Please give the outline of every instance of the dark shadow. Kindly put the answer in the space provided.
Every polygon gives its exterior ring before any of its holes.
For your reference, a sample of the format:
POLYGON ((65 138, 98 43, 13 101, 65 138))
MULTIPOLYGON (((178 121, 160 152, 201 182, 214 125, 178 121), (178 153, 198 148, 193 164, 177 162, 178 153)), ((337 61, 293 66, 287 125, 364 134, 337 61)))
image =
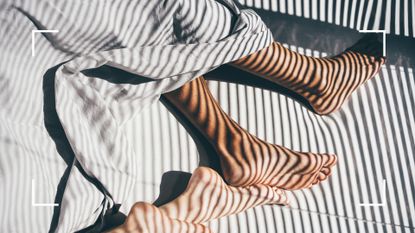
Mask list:
POLYGON ((120 204, 116 204, 112 209, 108 209, 105 213, 104 215, 100 215, 100 216, 93 225, 90 226, 86 228, 76 232, 77 233, 91 233, 106 232, 121 225, 125 222, 126 218, 126 215, 119 211, 119 209, 121 205, 120 204))
POLYGON ((307 108, 311 111, 313 110, 310 104, 300 95, 288 89, 273 82, 242 70, 236 68, 229 65, 224 65, 204 75, 205 79, 209 80, 222 81, 240 84, 251 86, 279 93, 287 96, 294 99, 307 108))
MULTIPOLYGON (((325 52, 331 55, 337 54, 350 47, 367 33, 361 33, 354 29, 320 21, 296 16, 263 10, 255 9, 272 32, 275 40, 281 43, 285 43, 299 47, 325 52)), ((386 34, 387 48, 387 62, 396 66, 411 67, 415 67, 415 38, 390 34, 386 34)), ((378 37, 381 42, 382 40, 380 33, 378 37)))
MULTIPOLYGON (((56 111, 55 104, 55 75, 56 71, 60 65, 60 64, 54 67, 53 67, 46 72, 43 78, 43 82, 44 104, 43 106, 45 127, 48 133, 54 142, 56 146, 57 151, 67 165, 67 167, 60 180, 58 184, 57 191, 54 201, 54 203, 61 203, 67 182, 71 171, 75 156, 65 135, 64 130, 60 122, 56 111)), ((61 209, 61 205, 54 207, 51 223, 50 225, 49 232, 55 232, 59 219, 61 209)))
POLYGON ((191 177, 191 173, 184 172, 180 171, 169 171, 164 173, 161 180, 160 189, 160 193, 158 197, 152 204, 158 207, 163 205, 173 200, 178 197, 178 196, 184 192, 191 177))
POLYGON ((103 66, 97 68, 84 70, 80 73, 82 73, 87 76, 102 79, 114 84, 127 84, 136 85, 152 81, 152 79, 137 75, 123 70, 118 68, 112 67, 107 65, 103 65, 103 66))
POLYGON ((56 104, 55 99, 55 74, 57 70, 61 64, 58 65, 47 70, 43 77, 43 106, 44 120, 45 126, 50 136, 53 140, 55 142, 57 151, 68 166, 72 165, 74 158, 74 154, 67 139, 63 128, 59 120, 58 115, 55 108, 56 104))

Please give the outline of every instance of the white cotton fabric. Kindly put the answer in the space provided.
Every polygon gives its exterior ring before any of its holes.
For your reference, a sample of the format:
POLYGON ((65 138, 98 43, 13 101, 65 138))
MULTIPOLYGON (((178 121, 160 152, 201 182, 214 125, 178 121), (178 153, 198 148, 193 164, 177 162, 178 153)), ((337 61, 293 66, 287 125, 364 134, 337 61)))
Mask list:
POLYGON ((0 232, 48 232, 56 210, 51 207, 35 207, 32 203, 54 203, 58 188, 63 191, 56 232, 74 232, 93 224, 105 211, 116 203, 123 204, 134 185, 139 169, 134 161, 136 156, 121 126, 144 108, 158 100, 161 94, 178 88, 187 82, 223 64, 231 62, 267 46, 272 42, 271 32, 253 10, 239 10, 232 1, 197 0, 137 1, 114 0, 68 1, 27 0, 14 2, 7 1, 0 4, 1 34, 5 36, 0 43, 0 48, 3 53, 0 57, 1 87, 0 99, 2 106, 0 113, 0 151, 1 181, 0 194, 2 210, 0 232), (129 72, 146 81, 140 84, 119 83, 85 75, 85 70, 92 70, 105 65, 129 72), (54 108, 63 130, 63 138, 56 139, 52 136, 59 131, 59 126, 48 127, 49 111, 54 108), (65 164, 60 147, 60 143, 69 145, 65 152, 72 150, 76 160, 65 164), (61 63, 54 74, 52 85, 48 85, 47 71, 61 63), (39 33, 31 30, 58 30, 57 33, 39 33), (98 185, 92 184, 91 179, 99 181, 98 185), (56 103, 49 103, 54 95, 56 103), (67 183, 61 180, 67 174, 67 183))

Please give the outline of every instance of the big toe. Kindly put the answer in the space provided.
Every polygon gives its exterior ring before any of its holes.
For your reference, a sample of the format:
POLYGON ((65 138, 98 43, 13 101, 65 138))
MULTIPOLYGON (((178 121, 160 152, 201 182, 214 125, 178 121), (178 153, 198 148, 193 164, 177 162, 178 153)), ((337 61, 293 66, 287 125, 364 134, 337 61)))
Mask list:
POLYGON ((335 154, 325 154, 325 163, 324 167, 332 167, 336 165, 337 161, 337 155, 335 154))
POLYGON ((289 200, 286 191, 282 189, 276 188, 274 188, 273 191, 273 196, 271 201, 270 204, 278 205, 282 205, 286 206, 289 205, 289 200))

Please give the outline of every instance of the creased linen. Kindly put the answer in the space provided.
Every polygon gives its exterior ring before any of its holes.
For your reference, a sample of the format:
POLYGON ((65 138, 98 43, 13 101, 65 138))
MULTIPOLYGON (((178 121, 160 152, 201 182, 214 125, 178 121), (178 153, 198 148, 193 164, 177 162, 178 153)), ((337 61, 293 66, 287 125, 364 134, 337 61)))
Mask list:
MULTIPOLYGON (((21 64, 14 64, 13 69, 23 69, 27 76, 29 72, 36 77, 26 82, 41 82, 44 74, 52 67, 63 62, 54 73, 54 92, 56 113, 70 147, 75 157, 75 161, 67 166, 68 176, 60 203, 58 222, 54 229, 58 232, 74 232, 94 223, 99 216, 116 203, 122 204, 129 194, 140 169, 134 161, 136 156, 121 126, 144 108, 158 100, 161 94, 175 89, 189 81, 225 63, 231 62, 267 46, 272 42, 271 32, 253 10, 239 10, 232 1, 197 0, 165 1, 123 1, 119 0, 89 1, 48 1, 38 0, 5 3, 2 12, 4 18, 18 18, 19 22, 6 21, 6 41, 11 42, 13 36, 30 34, 29 28, 41 30, 59 30, 55 33, 39 34, 36 49, 38 54, 53 54, 53 56, 40 56, 35 59, 23 58, 25 62, 21 64), (141 84, 120 83, 86 75, 84 71, 97 69, 104 66, 122 69, 144 80, 141 84), (16 30, 12 33, 13 26, 22 30, 16 30), (91 180, 99 182, 92 185, 91 180)), ((19 53, 22 48, 19 44, 13 46, 3 43, 11 51, 5 55, 18 59, 28 53, 19 53)), ((48 138, 41 117, 36 120, 37 129, 43 132, 43 138, 38 139, 41 144, 44 139, 53 147, 52 139, 48 138)), ((31 96, 35 102, 46 101, 40 84, 31 85, 37 92, 31 96)), ((29 226, 40 220, 29 214, 22 224, 29 226)), ((56 193, 58 180, 48 181, 52 189, 49 193, 56 193)), ((49 176, 60 176, 65 173, 61 170, 57 173, 45 173, 42 178, 47 180, 49 176)), ((40 219, 42 230, 52 219, 40 219)), ((2 110, 2 117, 10 120, 13 116, 2 110)), ((42 216, 56 217, 56 209, 42 216)), ((31 124, 23 119, 15 119, 18 123, 31 124)), ((4 74, 16 75, 16 70, 10 70, 4 74)), ((4 231, 10 231, 12 225, 6 225, 4 231)), ((33 111, 41 113, 42 109, 37 108, 33 111)), ((20 218, 16 215, 7 219, 20 218)), ((41 162, 46 166, 51 166, 46 162, 41 162)), ((10 96, 14 90, 10 89, 10 96)))

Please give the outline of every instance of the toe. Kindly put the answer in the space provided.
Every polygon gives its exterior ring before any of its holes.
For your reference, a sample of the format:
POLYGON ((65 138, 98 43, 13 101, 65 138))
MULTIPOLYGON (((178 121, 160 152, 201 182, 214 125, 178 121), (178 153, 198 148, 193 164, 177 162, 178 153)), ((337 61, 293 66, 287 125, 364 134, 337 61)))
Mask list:
POLYGON ((387 59, 385 58, 387 57, 382 56, 379 58, 381 65, 384 65, 385 64, 387 59))
POLYGON ((273 188, 274 192, 274 194, 271 202, 269 203, 272 204, 281 205, 285 206, 289 205, 289 202, 288 197, 286 191, 278 188, 273 188))
POLYGON ((331 175, 332 171, 330 168, 324 167, 322 168, 320 173, 322 173, 325 177, 326 175, 326 177, 331 175))
POLYGON ((320 173, 324 174, 326 178, 332 174, 333 168, 337 163, 337 156, 334 154, 327 154, 325 163, 320 171, 320 173))
POLYGON ((372 72, 368 79, 368 80, 371 79, 377 75, 380 71, 385 61, 385 58, 381 57, 378 57, 372 64, 372 72))
POLYGON ((318 173, 315 177, 313 181, 309 187, 310 189, 313 186, 320 184, 320 183, 326 179, 327 179, 327 175, 326 177, 323 173, 319 172, 321 173, 318 173))
POLYGON ((330 168, 336 165, 337 161, 337 155, 333 154, 325 154, 325 157, 326 159, 324 167, 330 168))
POLYGON ((308 188, 311 188, 311 186, 318 185, 320 183, 320 179, 319 181, 318 177, 316 177, 308 188))
POLYGON ((336 165, 337 161, 337 156, 333 154, 324 154, 324 164, 320 171, 316 175, 312 183, 312 185, 316 185, 320 183, 325 180, 327 180, 330 175, 332 174, 333 168, 336 165))

